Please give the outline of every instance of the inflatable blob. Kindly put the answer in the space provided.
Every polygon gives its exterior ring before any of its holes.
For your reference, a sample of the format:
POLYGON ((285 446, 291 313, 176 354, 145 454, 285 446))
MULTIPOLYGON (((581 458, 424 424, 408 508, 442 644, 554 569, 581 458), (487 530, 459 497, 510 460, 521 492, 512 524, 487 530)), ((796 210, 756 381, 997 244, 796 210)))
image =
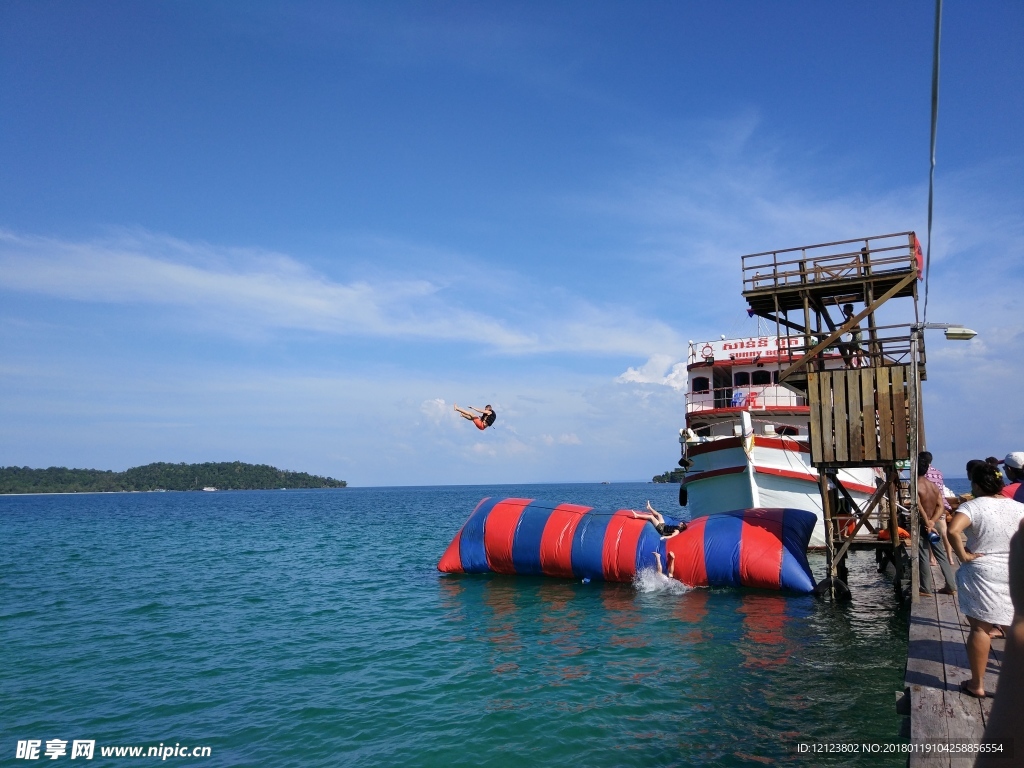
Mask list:
POLYGON ((664 565, 669 552, 675 554, 675 578, 690 586, 742 586, 810 593, 815 585, 804 554, 816 519, 814 513, 792 509, 748 509, 707 516, 691 522, 686 530, 664 542, 650 522, 633 518, 630 510, 602 511, 590 507, 525 499, 487 499, 480 502, 442 556, 437 569, 449 573, 493 573, 543 575, 565 578, 628 582, 642 569, 655 567, 654 552, 658 552, 664 565))

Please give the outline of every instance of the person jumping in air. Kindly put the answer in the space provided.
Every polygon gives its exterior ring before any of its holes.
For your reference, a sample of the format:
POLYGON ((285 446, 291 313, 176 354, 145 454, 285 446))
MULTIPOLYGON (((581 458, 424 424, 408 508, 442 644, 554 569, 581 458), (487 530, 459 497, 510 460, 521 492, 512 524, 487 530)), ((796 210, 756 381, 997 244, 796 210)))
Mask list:
MULTIPOLYGON (((647 520, 652 523, 663 540, 671 538, 683 531, 687 529, 687 524, 681 520, 677 525, 669 525, 665 523, 665 519, 658 511, 654 509, 648 499, 647 506, 648 514, 639 514, 632 510, 631 513, 634 518, 647 520)), ((660 560, 659 562, 659 572, 660 570, 660 560)))
POLYGON ((454 409, 457 412, 464 418, 473 422, 479 430, 484 430, 488 427, 492 426, 496 418, 496 414, 491 405, 486 405, 483 410, 470 406, 468 411, 455 404, 454 409), (469 411, 474 411, 480 415, 476 417, 469 411))

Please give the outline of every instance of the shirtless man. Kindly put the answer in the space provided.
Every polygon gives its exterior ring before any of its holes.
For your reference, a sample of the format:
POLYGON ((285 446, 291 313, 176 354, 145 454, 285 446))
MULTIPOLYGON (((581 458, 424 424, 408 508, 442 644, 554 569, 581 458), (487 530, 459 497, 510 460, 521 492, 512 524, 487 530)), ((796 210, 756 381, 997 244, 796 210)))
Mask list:
POLYGON ((920 592, 921 596, 930 596, 933 590, 930 556, 933 551, 942 571, 946 586, 940 590, 940 594, 954 594, 956 590, 955 576, 944 551, 941 538, 936 530, 935 525, 940 516, 945 514, 942 496, 936 487, 926 476, 930 463, 922 453, 918 460, 918 475, 917 482, 920 523, 919 550, 920 592), (932 541, 931 534, 935 534, 936 541, 932 541))
POLYGON ((480 430, 484 430, 493 424, 496 418, 496 414, 490 404, 486 405, 482 410, 469 405, 469 410, 461 409, 456 403, 453 409, 457 412, 464 418, 473 422, 476 427, 480 430), (476 411, 479 416, 475 416, 468 411, 476 411))

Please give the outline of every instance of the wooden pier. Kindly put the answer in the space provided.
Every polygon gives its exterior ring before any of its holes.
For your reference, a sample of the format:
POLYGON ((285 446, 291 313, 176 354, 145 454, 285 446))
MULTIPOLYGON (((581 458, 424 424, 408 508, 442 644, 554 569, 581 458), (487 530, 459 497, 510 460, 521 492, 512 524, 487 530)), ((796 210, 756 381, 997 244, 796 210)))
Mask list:
MULTIPOLYGON (((991 698, 981 700, 960 693, 959 684, 970 677, 966 646, 969 629, 966 618, 960 612, 956 596, 936 594, 929 598, 921 598, 912 605, 904 697, 897 706, 899 710, 910 717, 910 742, 915 743, 940 743, 963 742, 980 743, 993 702, 991 698)), ((973 766, 976 755, 954 758, 946 754, 911 756, 909 766, 957 768, 973 766)), ((993 639, 984 687, 989 694, 996 691, 1006 641, 993 639)), ((933 566, 933 585, 943 585, 943 578, 938 568, 933 566)))

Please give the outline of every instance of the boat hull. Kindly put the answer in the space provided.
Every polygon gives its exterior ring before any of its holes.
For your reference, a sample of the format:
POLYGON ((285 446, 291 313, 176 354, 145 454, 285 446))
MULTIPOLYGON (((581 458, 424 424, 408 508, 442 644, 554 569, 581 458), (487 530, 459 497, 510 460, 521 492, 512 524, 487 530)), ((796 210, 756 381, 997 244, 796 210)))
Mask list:
MULTIPOLYGON (((687 507, 692 519, 735 509, 761 507, 802 509, 814 513, 817 519, 808 545, 813 548, 825 547, 825 529, 817 470, 812 467, 805 443, 794 439, 746 439, 735 438, 703 443, 687 452, 693 463, 684 482, 688 495, 687 507)), ((858 504, 863 504, 874 491, 874 469, 840 469, 839 478, 858 504)))

